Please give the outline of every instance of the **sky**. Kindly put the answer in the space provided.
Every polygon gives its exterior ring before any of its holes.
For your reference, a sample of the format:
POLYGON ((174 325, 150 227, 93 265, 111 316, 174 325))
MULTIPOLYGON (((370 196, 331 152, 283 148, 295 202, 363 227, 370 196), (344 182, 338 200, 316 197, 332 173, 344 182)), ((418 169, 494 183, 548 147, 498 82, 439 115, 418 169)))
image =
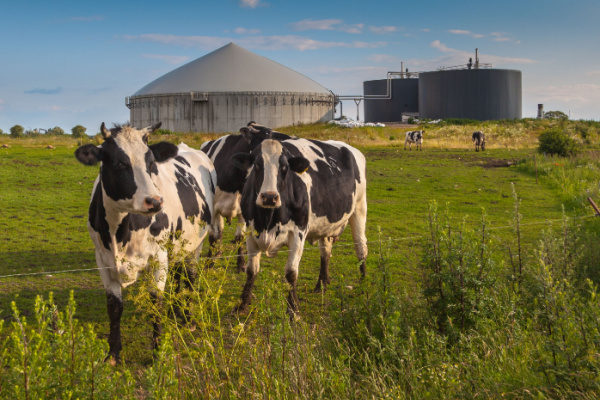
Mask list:
MULTIPOLYGON (((536 117, 537 104, 544 104, 545 111, 558 110, 567 113, 573 119, 600 119, 600 0, 411 1, 221 0, 121 1, 105 0, 98 2, 64 0, 48 1, 21 0, 2 7, 0 31, 0 128, 5 132, 18 123, 27 129, 62 127, 68 134, 75 125, 86 126, 88 135, 98 132, 101 123, 124 123, 130 119, 124 100, 158 77, 232 42, 303 74, 339 95, 362 95, 363 81, 384 79, 388 71, 400 71, 401 61, 410 72, 429 71, 444 67, 466 64, 478 48, 480 63, 491 63, 493 68, 522 70, 523 117, 536 117)), ((343 104, 344 115, 356 119, 356 105, 350 100, 343 104)))

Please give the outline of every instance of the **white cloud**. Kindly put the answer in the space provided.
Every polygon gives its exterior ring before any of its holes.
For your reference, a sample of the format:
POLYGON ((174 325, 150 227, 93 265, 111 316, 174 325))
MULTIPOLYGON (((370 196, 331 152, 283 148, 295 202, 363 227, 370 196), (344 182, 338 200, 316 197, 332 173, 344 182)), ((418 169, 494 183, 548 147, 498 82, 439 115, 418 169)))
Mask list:
POLYGON ((394 26, 384 26, 378 27, 374 26, 370 26, 369 28, 371 32, 378 34, 388 34, 396 32, 398 29, 394 26))
POLYGON ((248 29, 240 27, 239 27, 234 30, 234 33, 239 34, 248 34, 252 35, 257 34, 261 31, 258 29, 248 29))
POLYGON ((260 0, 240 0, 239 4, 240 4, 241 7, 250 8, 255 8, 261 5, 260 0))
POLYGON ((448 32, 453 34, 460 35, 464 35, 472 37, 477 39, 485 37, 484 35, 471 32, 467 30, 458 30, 454 29, 452 30, 448 30, 448 32))
POLYGON ((374 62, 381 63, 398 63, 402 61, 398 58, 394 56, 387 54, 372 54, 368 59, 374 62))
POLYGON ((594 70, 596 71, 591 71, 586 74, 589 76, 600 76, 600 70, 594 70))
MULTIPOLYGON (((435 60, 446 65, 443 66, 449 66, 466 64, 469 58, 473 58, 473 53, 468 51, 459 50, 450 48, 445 45, 438 40, 434 40, 430 45, 432 47, 437 49, 442 52, 447 54, 449 56, 435 60)), ((483 54, 479 53, 480 62, 485 63, 490 63, 496 67, 508 64, 532 64, 538 62, 532 59, 504 57, 483 54)))
POLYGON ((333 30, 356 34, 361 33, 364 28, 364 24, 354 24, 350 25, 346 24, 342 24, 342 20, 338 19, 328 19, 318 20, 307 19, 290 24, 293 29, 297 31, 318 30, 333 30))
MULTIPOLYGON (((314 40, 306 37, 291 35, 283 36, 253 36, 237 39, 234 41, 238 44, 247 48, 267 50, 279 50, 290 49, 302 51, 344 47, 347 48, 375 48, 387 46, 387 42, 364 42, 360 41, 348 42, 327 42, 314 40)), ((144 34, 136 36, 128 35, 124 36, 124 40, 135 41, 153 42, 177 46, 198 48, 204 50, 213 50, 226 44, 233 41, 232 38, 199 36, 183 36, 156 34, 144 34)))
POLYGON ((155 54, 145 54, 141 57, 152 59, 156 59, 161 60, 169 64, 180 64, 190 59, 190 57, 186 56, 163 55, 155 54))
POLYGON ((298 31, 315 30, 334 30, 334 25, 339 25, 342 21, 338 19, 328 19, 318 20, 307 19, 290 24, 294 30, 298 31))

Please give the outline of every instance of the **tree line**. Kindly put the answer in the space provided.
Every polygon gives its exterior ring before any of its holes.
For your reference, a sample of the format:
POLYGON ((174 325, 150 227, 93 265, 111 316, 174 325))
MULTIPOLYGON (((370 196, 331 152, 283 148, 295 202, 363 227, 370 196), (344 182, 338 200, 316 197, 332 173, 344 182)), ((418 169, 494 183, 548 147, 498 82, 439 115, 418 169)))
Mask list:
MULTIPOLYGON (((46 130, 44 129, 39 129, 27 130, 22 126, 17 124, 11 127, 8 134, 11 138, 36 137, 42 134, 51 135, 57 136, 65 134, 65 131, 61 128, 57 126, 46 130), (43 130, 46 133, 42 133, 43 130)), ((77 125, 71 128, 71 133, 72 137, 76 138, 80 138, 86 136, 87 128, 81 125, 77 125)), ((0 135, 6 134, 0 128, 0 135)))

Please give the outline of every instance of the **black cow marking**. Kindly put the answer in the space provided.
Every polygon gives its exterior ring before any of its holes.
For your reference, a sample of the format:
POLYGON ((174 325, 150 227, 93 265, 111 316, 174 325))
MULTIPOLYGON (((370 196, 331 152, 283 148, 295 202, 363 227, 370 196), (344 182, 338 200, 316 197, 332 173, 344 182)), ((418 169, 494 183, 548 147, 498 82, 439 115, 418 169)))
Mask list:
POLYGON ((103 245, 106 249, 110 250, 111 237, 110 236, 108 223, 106 219, 106 211, 102 199, 102 187, 101 183, 98 183, 93 194, 89 208, 89 214, 88 221, 93 230, 99 233, 103 245))
POLYGON ((185 165, 189 168, 191 168, 191 166, 189 162, 184 158, 180 156, 178 156, 174 159, 181 163, 185 165))
POLYGON ((169 220, 167 215, 163 213, 159 213, 154 217, 154 221, 150 226, 150 233, 155 237, 159 236, 161 232, 169 227, 169 220))

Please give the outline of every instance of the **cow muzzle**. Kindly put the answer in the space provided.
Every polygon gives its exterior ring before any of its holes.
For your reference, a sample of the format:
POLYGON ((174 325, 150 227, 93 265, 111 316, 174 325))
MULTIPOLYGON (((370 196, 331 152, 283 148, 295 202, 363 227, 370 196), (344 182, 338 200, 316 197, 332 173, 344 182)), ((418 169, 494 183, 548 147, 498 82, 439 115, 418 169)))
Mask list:
POLYGON ((271 192, 264 192, 266 193, 261 193, 259 197, 259 202, 260 200, 259 206, 270 208, 280 207, 279 195, 277 193, 271 192))
POLYGON ((155 213, 161 211, 163 206, 163 198, 159 196, 155 196, 151 197, 145 197, 143 205, 145 212, 150 213, 155 213))

